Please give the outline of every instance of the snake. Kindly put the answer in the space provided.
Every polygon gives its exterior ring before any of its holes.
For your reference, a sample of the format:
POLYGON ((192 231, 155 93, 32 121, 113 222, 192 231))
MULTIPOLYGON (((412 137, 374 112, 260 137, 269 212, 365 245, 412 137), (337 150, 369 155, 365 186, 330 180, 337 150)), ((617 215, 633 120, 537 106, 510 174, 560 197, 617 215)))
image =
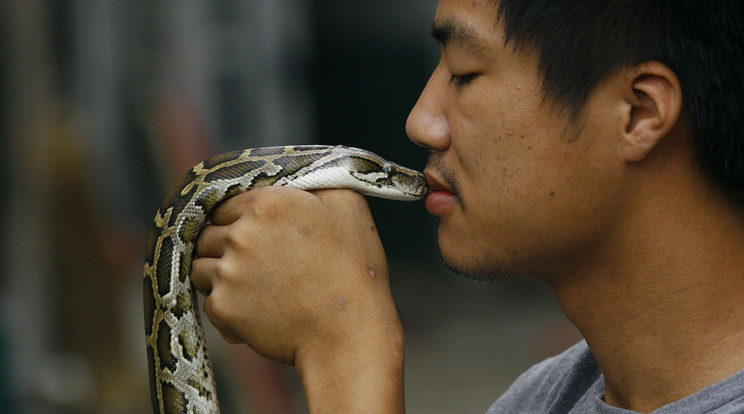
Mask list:
POLYGON ((251 148, 217 155, 198 164, 182 176, 167 194, 155 216, 146 249, 143 288, 146 343, 152 412, 165 414, 186 413, 206 414, 220 412, 210 354, 199 312, 197 293, 190 280, 191 265, 195 254, 195 243, 212 210, 221 202, 240 193, 264 186, 284 186, 307 190, 331 188, 345 188, 367 195, 397 200, 414 200, 422 198, 428 191, 426 179, 422 173, 387 161, 374 153, 362 149, 344 146, 305 145, 251 148))

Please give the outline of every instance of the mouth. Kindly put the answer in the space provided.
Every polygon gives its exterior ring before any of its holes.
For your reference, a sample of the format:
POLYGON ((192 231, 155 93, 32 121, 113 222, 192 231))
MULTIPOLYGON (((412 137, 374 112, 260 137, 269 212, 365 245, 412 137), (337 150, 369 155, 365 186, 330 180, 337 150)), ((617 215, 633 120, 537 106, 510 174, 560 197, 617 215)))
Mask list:
POLYGON ((453 210, 460 202, 459 198, 454 189, 447 185, 445 180, 442 179, 437 176, 430 170, 425 170, 425 174, 430 191, 426 199, 426 208, 432 215, 441 216, 453 210))

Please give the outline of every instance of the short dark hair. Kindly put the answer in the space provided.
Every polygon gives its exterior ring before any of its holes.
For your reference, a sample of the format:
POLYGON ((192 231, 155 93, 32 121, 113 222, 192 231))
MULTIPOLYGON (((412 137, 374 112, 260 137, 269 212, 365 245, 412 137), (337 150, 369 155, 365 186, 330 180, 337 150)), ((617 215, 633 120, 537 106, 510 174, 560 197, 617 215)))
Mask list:
POLYGON ((588 96, 600 82, 612 73, 649 61, 660 61, 676 73, 683 90, 684 108, 690 118, 697 159, 703 171, 709 174, 728 196, 744 205, 744 1, 735 0, 494 0, 498 5, 498 18, 504 23, 506 43, 519 49, 537 52, 545 96, 575 116, 579 114, 588 96))

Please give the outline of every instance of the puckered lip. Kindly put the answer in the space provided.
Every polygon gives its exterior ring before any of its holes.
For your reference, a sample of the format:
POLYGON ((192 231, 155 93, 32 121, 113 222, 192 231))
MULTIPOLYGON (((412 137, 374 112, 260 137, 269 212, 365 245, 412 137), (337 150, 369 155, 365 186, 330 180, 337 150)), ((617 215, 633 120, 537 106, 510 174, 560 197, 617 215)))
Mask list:
POLYGON ((432 171, 428 169, 424 171, 430 192, 440 191, 444 191, 453 193, 452 189, 449 188, 443 183, 441 179, 436 176, 432 171))

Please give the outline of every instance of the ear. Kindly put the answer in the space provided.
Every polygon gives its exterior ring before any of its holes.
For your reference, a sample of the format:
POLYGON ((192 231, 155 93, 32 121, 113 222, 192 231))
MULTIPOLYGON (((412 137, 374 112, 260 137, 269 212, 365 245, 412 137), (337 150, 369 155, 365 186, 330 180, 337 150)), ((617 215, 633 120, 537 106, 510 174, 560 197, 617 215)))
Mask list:
POLYGON ((624 82, 625 96, 628 106, 622 143, 623 157, 629 162, 639 161, 646 157, 664 137, 668 135, 679 119, 682 107, 682 90, 678 78, 671 69, 659 62, 647 62, 631 68, 627 73, 624 82))

